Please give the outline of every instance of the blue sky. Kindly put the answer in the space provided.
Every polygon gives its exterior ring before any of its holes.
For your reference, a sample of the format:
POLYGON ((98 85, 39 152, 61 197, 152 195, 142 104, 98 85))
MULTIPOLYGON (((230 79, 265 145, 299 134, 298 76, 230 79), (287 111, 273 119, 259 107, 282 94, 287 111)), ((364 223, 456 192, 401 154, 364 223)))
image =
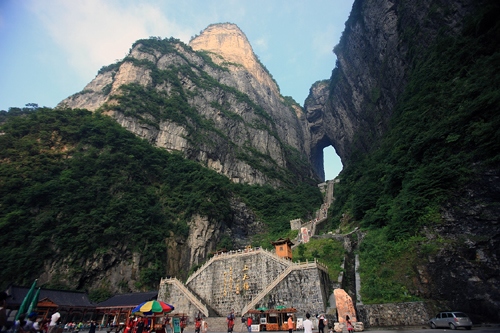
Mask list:
MULTIPOLYGON (((151 36, 174 37, 186 43, 210 24, 226 22, 235 23, 247 36, 255 53, 273 76, 284 96, 291 96, 302 106, 312 84, 319 80, 328 79, 337 59, 331 50, 339 41, 354 0, 162 0, 0 0, 0 110, 6 110, 10 107, 21 107, 28 103, 36 103, 41 106, 54 107, 63 99, 83 89, 85 85, 93 79, 101 67, 115 62, 126 56, 134 41, 151 36)), ((332 147, 325 149, 325 171, 327 179, 332 179, 341 171, 342 166, 332 147)))

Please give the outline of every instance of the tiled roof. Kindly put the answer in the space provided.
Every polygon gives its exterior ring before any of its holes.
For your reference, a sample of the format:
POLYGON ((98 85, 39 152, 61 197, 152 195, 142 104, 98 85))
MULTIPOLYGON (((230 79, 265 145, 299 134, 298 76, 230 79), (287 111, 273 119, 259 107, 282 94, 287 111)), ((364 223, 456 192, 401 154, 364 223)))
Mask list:
MULTIPOLYGON (((46 298, 50 300, 59 306, 84 307, 94 307, 96 304, 91 303, 89 299, 87 294, 83 292, 67 291, 56 290, 46 289, 40 289, 39 301, 46 298)), ((11 297, 7 299, 7 306, 14 307, 19 306, 30 289, 28 287, 10 286, 6 291, 11 297)))
POLYGON ((122 294, 116 295, 100 303, 96 304, 96 308, 109 307, 134 307, 144 302, 155 299, 157 298, 158 292, 156 291, 152 291, 150 292, 136 293, 122 294))

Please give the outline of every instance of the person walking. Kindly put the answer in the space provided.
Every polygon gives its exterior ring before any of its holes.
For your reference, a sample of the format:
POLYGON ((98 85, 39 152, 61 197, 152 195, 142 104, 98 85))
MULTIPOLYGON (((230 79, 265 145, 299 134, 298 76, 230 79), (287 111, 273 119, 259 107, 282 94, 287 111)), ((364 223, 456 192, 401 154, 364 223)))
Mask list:
POLYGON ((244 315, 242 315, 241 320, 240 332, 243 332, 243 328, 247 326, 246 323, 247 320, 246 319, 244 315))
POLYGON ((347 329, 349 333, 353 332, 354 330, 353 326, 350 320, 350 318, 347 314, 346 316, 346 323, 347 329))
POLYGON ((90 325, 88 333, 96 333, 96 322, 92 320, 90 323, 90 325))
POLYGON ((289 333, 292 333, 293 329, 293 321, 292 316, 290 313, 288 316, 287 324, 289 333))
POLYGON ((310 321, 310 316, 312 316, 308 313, 306 313, 306 320, 304 320, 303 325, 304 333, 312 333, 313 329, 313 324, 311 320, 310 321))
POLYGON ((55 333, 57 329, 58 322, 61 316, 59 312, 55 312, 51 317, 51 320, 49 326, 49 333, 55 333))
POLYGON ((234 314, 234 309, 232 309, 230 314, 227 316, 226 321, 227 321, 228 333, 229 333, 233 332, 234 324, 235 315, 234 314))
POLYGON ((319 318, 318 327, 319 333, 324 333, 325 322, 324 321, 324 317, 322 314, 319 318))
POLYGON ((202 317, 201 312, 198 312, 198 314, 195 318, 195 333, 200 333, 202 325, 202 317))
POLYGON ((180 325, 181 333, 184 333, 184 330, 187 324, 187 318, 184 316, 183 315, 180 319, 180 325))
POLYGON ((166 333, 170 333, 172 332, 172 328, 170 320, 170 318, 167 314, 167 316, 165 316, 165 321, 164 319, 165 325, 165 331, 166 333))
POLYGON ((249 315, 247 319, 247 328, 248 332, 251 332, 252 330, 252 326, 251 328, 253 321, 253 320, 251 316, 249 315))

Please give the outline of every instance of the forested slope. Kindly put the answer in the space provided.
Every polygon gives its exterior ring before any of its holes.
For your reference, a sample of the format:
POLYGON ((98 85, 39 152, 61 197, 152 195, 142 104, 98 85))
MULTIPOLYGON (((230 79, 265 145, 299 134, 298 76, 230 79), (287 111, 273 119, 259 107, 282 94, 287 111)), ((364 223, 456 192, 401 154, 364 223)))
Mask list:
POLYGON ((389 302, 422 299, 449 301, 448 305, 479 316, 492 316, 498 319, 500 293, 496 276, 500 275, 500 230, 498 219, 500 212, 500 88, 500 6, 492 3, 467 20, 462 33, 455 37, 441 35, 433 46, 419 54, 410 73, 407 86, 394 111, 387 130, 380 140, 376 141, 369 153, 353 151, 348 164, 341 174, 332 211, 331 228, 348 228, 358 224, 365 231, 360 250, 363 301, 367 303, 389 302))
POLYGON ((282 189, 231 183, 226 177, 182 157, 151 145, 120 126, 112 118, 84 110, 41 108, 24 112, 17 109, 2 114, 3 123, 0 128, 0 233, 2 248, 0 263, 2 270, 0 284, 4 287, 10 283, 25 285, 39 277, 39 284, 49 287, 87 290, 105 293, 155 288, 162 276, 170 275, 185 276, 190 267, 180 252, 196 217, 202 217, 217 227, 207 247, 212 250, 253 243, 266 245, 268 240, 288 234, 290 218, 304 217, 321 204, 321 196, 316 186, 298 184, 282 189), (129 265, 128 270, 133 272, 129 281, 125 276, 115 285, 106 285, 104 275, 122 265, 129 265), (241 212, 250 214, 247 221, 235 222, 241 212))

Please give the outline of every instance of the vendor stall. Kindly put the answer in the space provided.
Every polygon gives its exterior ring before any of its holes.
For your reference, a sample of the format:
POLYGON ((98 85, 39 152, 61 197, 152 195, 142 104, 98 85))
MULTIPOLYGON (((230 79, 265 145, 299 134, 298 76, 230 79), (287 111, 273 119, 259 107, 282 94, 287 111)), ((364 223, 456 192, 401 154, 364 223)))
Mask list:
MULTIPOLYGON (((288 308, 280 307, 282 308, 268 309, 261 309, 249 310, 246 314, 247 316, 251 316, 254 323, 259 325, 259 331, 288 331, 288 323, 287 325, 288 316, 291 315, 294 323, 293 329, 296 330, 296 318, 295 313, 298 311, 294 308, 288 308)), ((254 331, 254 325, 252 325, 252 331, 254 331)))

